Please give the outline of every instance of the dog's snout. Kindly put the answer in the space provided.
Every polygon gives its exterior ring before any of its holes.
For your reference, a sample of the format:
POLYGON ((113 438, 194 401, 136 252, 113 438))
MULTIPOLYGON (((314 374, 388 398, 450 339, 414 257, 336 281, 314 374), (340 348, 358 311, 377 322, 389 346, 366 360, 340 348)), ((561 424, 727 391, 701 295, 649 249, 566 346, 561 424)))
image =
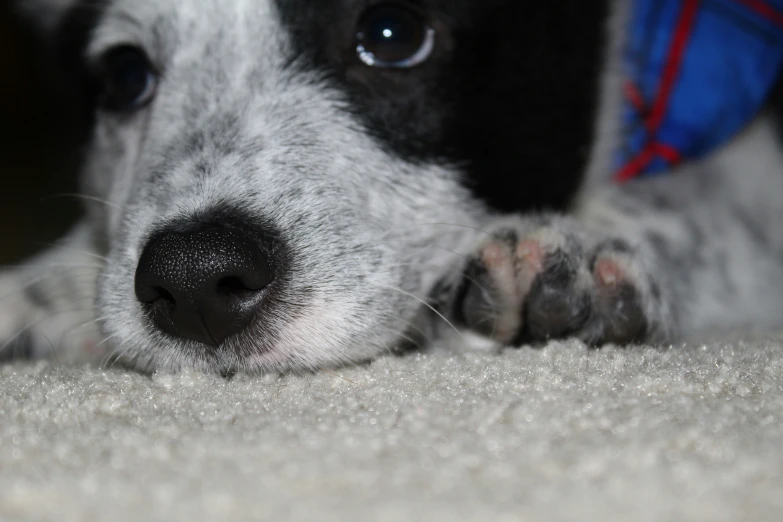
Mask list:
POLYGON ((151 238, 142 252, 135 278, 135 289, 138 300, 146 307, 155 325, 162 331, 175 337, 197 341, 215 347, 221 345, 226 339, 244 330, 255 316, 264 299, 265 290, 273 280, 272 250, 259 235, 234 227, 227 227, 216 224, 208 224, 185 230, 171 230, 159 233, 151 238))

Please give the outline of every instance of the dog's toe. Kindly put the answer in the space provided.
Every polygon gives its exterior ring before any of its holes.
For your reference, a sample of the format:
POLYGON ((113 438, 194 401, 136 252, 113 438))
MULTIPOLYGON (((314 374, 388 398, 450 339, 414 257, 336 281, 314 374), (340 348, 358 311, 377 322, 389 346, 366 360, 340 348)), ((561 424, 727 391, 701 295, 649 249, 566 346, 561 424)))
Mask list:
POLYGON ((643 304, 643 293, 639 286, 630 275, 631 270, 623 268, 623 264, 632 264, 633 260, 625 260, 625 263, 612 255, 600 254, 594 264, 593 270, 595 285, 594 313, 597 330, 592 336, 605 342, 624 344, 644 339, 647 328, 647 321, 643 304))
POLYGON ((590 248, 586 236, 547 226, 523 233, 503 229, 478 249, 466 265, 456 307, 458 319, 468 329, 500 343, 517 345, 573 337, 577 337, 592 345, 608 343, 626 344, 646 339, 651 323, 655 321, 655 310, 649 290, 650 274, 646 273, 633 250, 622 241, 609 241, 590 248))
POLYGON ((527 297, 525 308, 526 335, 530 341, 543 341, 553 338, 561 338, 576 333, 587 321, 590 310, 590 299, 589 288, 586 283, 579 257, 563 250, 558 250, 546 258, 544 268, 535 280, 527 297))

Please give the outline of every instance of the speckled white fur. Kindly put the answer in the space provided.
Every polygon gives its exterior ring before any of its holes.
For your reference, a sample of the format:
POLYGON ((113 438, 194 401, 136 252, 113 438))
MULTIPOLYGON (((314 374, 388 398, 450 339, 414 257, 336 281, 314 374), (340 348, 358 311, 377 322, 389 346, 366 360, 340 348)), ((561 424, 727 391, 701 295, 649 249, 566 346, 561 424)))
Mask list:
MULTIPOLYGON (((91 258, 97 283, 97 304, 91 318, 101 324, 102 339, 92 334, 72 343, 78 353, 99 343, 144 370, 192 368, 207 370, 287 371, 332 366, 372 358, 392 347, 429 312, 423 303, 444 272, 455 267, 503 218, 491 215, 459 182, 459 170, 446 164, 414 165, 385 151, 343 109, 344 98, 317 74, 286 66, 284 56, 290 43, 270 0, 117 0, 108 8, 88 48, 92 57, 118 42, 142 45, 163 76, 154 105, 128 118, 100 115, 85 165, 84 192, 107 203, 90 205, 89 239, 74 247, 80 251, 92 249, 107 257, 91 258), (194 215, 218 204, 229 204, 273 222, 295 254, 289 301, 263 320, 272 322, 280 333, 276 346, 268 347, 261 338, 252 356, 237 357, 231 344, 213 360, 195 356, 183 345, 154 332, 133 293, 134 272, 145 240, 162 224, 194 215), (209 136, 200 147, 188 146, 194 131, 209 136)), ((763 242, 737 218, 737 207, 764 231, 782 221, 783 163, 772 124, 763 119, 718 155, 701 164, 685 167, 689 173, 621 188, 602 183, 617 130, 611 125, 619 103, 618 59, 627 4, 619 0, 608 29, 612 32, 597 140, 586 188, 574 210, 575 219, 555 225, 566 231, 577 229, 638 244, 644 258, 632 268, 662 276, 665 302, 658 311, 667 333, 678 335, 717 324, 771 323, 783 299, 781 241, 763 242), (668 256, 646 239, 652 232, 684 258, 668 256), (721 257, 724 265, 694 269, 700 255, 721 257), (710 198, 700 198, 704 182, 711 185, 710 198), (662 199, 669 202, 663 209, 655 204, 662 199)), ((3 300, 0 338, 11 336, 43 313, 30 304, 3 300)), ((5 275, 0 286, 12 292, 49 269, 46 263, 63 258, 72 246, 65 246, 22 275, 5 275)), ((42 8, 49 20, 64 3, 53 1, 42 8)), ((527 218, 513 217, 524 229, 527 218)), ((58 303, 59 311, 74 304, 58 303)))

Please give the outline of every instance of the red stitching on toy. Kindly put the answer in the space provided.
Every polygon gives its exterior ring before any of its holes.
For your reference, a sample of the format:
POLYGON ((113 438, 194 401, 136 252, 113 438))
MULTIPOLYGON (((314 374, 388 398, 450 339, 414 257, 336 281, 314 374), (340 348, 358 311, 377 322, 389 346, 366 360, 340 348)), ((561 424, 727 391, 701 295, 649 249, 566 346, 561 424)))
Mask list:
MULTIPOLYGON (((659 88, 655 102, 645 123, 651 139, 658 130, 666 114, 674 87, 681 68, 688 41, 695 26, 700 0, 684 0, 683 8, 678 20, 659 88)), ((639 175, 657 154, 670 162, 679 162, 680 154, 670 146, 655 142, 651 142, 634 158, 629 161, 615 176, 616 181, 626 181, 639 175)))
POLYGON ((637 85, 630 81, 625 83, 625 94, 627 98, 638 111, 643 114, 647 112, 648 108, 645 100, 643 95, 637 85))
POLYGON ((656 132, 661 124, 668 108, 670 97, 680 70, 690 36, 695 25, 700 0, 684 0, 684 6, 679 18, 670 50, 669 55, 663 74, 657 97, 646 125, 650 132, 656 132))
POLYGON ((656 154, 661 157, 671 165, 675 165, 681 162, 682 158, 680 152, 673 147, 667 144, 658 142, 654 144, 654 149, 656 154))
POLYGON ((652 160, 654 158, 655 152, 651 146, 647 146, 635 157, 628 162, 615 176, 615 180, 621 182, 627 181, 637 176, 652 160))
POLYGON ((772 23, 777 25, 783 28, 783 14, 770 5, 761 0, 735 0, 738 2, 755 11, 756 13, 772 23))
POLYGON ((658 156, 671 165, 675 165, 681 162, 682 158, 680 153, 673 147, 667 144, 655 142, 646 146, 641 153, 629 162, 624 168, 619 171, 615 177, 615 181, 622 182, 627 181, 637 176, 658 156))

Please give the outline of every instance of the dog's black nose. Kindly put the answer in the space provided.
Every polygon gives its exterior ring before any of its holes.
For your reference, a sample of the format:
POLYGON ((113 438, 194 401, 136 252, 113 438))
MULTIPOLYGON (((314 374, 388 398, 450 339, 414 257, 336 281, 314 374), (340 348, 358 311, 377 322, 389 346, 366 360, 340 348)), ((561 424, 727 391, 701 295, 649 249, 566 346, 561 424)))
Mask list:
POLYGON ((209 224, 186 230, 172 230, 159 233, 151 238, 142 252, 135 278, 135 289, 138 300, 146 306, 153 321, 160 330, 175 337, 193 340, 216 347, 223 343, 227 338, 244 330, 255 315, 264 298, 264 289, 272 282, 273 274, 269 251, 261 238, 238 228, 209 224))

